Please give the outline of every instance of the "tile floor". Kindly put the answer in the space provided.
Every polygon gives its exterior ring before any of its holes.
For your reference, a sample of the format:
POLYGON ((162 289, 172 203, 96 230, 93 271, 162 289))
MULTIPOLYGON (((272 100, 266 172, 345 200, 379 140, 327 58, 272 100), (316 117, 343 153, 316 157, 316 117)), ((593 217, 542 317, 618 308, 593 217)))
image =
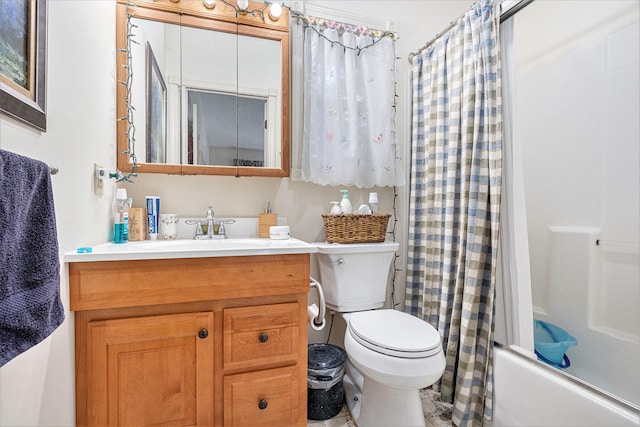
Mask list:
MULTIPOLYGON (((423 411, 425 415, 425 422, 427 427, 453 427, 451 420, 451 404, 443 403, 436 397, 436 393, 429 389, 423 389, 421 393, 423 407, 423 411)), ((331 419, 323 421, 317 421, 309 420, 306 427, 357 427, 349 413, 345 404, 341 412, 335 417, 331 419)))

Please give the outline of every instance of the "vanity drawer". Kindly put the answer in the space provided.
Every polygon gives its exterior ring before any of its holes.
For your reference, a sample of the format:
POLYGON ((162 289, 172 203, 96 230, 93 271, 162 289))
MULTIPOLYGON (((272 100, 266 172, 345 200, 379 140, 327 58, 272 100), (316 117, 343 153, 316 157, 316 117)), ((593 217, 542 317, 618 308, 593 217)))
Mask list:
POLYGON ((291 426, 301 424, 306 425, 304 420, 300 420, 298 367, 293 365, 288 367, 224 376, 224 427, 264 426, 291 426))
POLYGON ((218 301, 237 298, 285 295, 309 292, 309 254, 272 255, 225 257, 184 258, 115 261, 77 262, 69 263, 70 309, 76 311, 207 301, 218 301))
POLYGON ((224 309, 224 354, 223 358, 225 370, 253 367, 275 366, 290 363, 296 363, 300 352, 300 323, 301 311, 299 302, 279 304, 232 308, 224 309))

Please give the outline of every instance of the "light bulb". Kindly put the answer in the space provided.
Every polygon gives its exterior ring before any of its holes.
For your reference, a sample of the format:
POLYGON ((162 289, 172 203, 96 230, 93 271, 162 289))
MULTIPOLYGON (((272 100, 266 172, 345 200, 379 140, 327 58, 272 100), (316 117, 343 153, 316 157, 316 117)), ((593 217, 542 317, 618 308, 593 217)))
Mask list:
POLYGON ((238 0, 237 3, 238 8, 241 10, 245 10, 248 8, 249 2, 248 0, 238 0))
POLYGON ((277 21, 280 17, 282 13, 282 7, 280 4, 276 3, 272 3, 269 9, 269 16, 273 21, 277 21))
POLYGON ((203 0, 203 2, 204 6, 208 9, 213 9, 215 6, 215 0, 203 0))

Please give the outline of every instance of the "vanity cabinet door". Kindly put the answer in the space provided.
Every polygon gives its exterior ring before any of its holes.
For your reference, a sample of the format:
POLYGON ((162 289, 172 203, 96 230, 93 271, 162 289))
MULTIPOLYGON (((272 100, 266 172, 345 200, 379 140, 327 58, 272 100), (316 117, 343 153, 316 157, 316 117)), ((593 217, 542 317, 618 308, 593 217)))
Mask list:
POLYGON ((87 332, 88 368, 87 377, 89 425, 123 425, 132 426, 167 425, 176 426, 213 425, 214 341, 214 312, 191 313, 94 321, 89 322, 87 332))
POLYGON ((299 425, 306 425, 306 419, 300 420, 298 366, 291 366, 282 368, 272 369, 240 374, 224 376, 224 427, 237 427, 256 426, 265 427, 270 426, 277 427, 299 425))

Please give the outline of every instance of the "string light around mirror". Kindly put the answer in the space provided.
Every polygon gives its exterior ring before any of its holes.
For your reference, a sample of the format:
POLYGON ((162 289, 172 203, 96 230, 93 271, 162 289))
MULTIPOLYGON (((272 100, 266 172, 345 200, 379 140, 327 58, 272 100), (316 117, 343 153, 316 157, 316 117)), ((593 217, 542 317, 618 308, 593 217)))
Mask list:
POLYGON ((134 39, 135 35, 133 32, 137 26, 132 22, 134 4, 127 2, 126 7, 127 26, 126 43, 126 48, 117 50, 126 54, 126 62, 123 66, 126 70, 126 80, 118 82, 124 85, 126 89, 125 102, 126 116, 118 118, 121 121, 126 121, 127 127, 126 135, 127 137, 127 150, 122 154, 128 154, 132 163, 131 169, 127 175, 121 175, 118 171, 114 174, 110 174, 110 178, 116 178, 118 182, 124 181, 133 182, 130 178, 138 176, 134 171, 139 167, 135 152, 135 129, 133 114, 135 109, 132 104, 132 83, 133 77, 132 56, 131 49, 132 43, 138 44, 134 39))

